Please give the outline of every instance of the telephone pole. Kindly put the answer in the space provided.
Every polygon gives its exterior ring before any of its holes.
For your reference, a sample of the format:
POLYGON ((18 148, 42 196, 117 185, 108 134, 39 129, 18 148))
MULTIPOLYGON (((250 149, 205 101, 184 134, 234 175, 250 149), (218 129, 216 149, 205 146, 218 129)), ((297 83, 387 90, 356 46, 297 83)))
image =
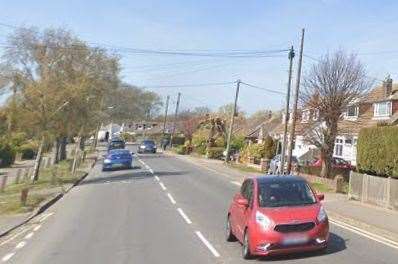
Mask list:
POLYGON ((293 46, 292 46, 289 52, 288 58, 289 60, 288 82, 287 86, 286 103, 285 109, 284 124, 284 130, 282 147, 281 156, 281 160, 280 173, 284 175, 284 169, 286 150, 287 134, 287 130, 289 118, 289 110, 291 89, 292 69, 293 59, 295 55, 293 46))
POLYGON ((169 101, 170 97, 171 96, 167 95, 166 102, 165 110, 165 114, 163 124, 163 138, 165 135, 166 126, 168 111, 169 101))
POLYGON ((232 112, 229 130, 227 141, 226 157, 226 161, 227 163, 230 159, 230 155, 231 141, 233 129, 234 119, 237 114, 237 102, 239 94, 240 85, 241 81, 239 80, 237 80, 236 85, 236 91, 235 95, 234 108, 232 112))
POLYGON ((170 145, 172 148, 173 144, 173 140, 175 132, 176 125, 176 121, 178 114, 179 107, 181 94, 179 91, 177 98, 175 113, 174 117, 173 124, 172 132, 170 140, 170 145))
POLYGON ((287 162, 287 173, 290 174, 291 170, 292 152, 294 147, 295 135, 296 118, 297 112, 297 108, 299 93, 301 74, 302 62, 303 54, 304 40, 305 30, 303 27, 301 37, 301 41, 299 57, 297 75, 295 91, 294 99, 293 103, 292 122, 289 135, 289 146, 287 162))

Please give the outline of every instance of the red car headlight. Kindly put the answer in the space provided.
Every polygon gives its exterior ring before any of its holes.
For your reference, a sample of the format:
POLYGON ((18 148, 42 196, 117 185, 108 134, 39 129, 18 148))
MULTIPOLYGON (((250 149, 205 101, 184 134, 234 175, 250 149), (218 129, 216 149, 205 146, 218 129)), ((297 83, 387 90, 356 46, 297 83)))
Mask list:
POLYGON ((325 210, 324 210, 323 206, 321 206, 317 217, 318 222, 320 223, 326 220, 327 219, 327 215, 325 210))
POLYGON ((257 211, 255 216, 256 220, 257 225, 258 224, 265 230, 269 229, 272 223, 270 219, 266 216, 260 212, 258 211, 257 211))

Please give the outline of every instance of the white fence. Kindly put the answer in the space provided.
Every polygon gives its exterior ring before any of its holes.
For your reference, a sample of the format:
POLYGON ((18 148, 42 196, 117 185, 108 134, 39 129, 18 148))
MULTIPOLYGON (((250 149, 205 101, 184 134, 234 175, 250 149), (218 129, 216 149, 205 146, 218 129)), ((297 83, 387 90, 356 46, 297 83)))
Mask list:
POLYGON ((353 172, 351 172, 350 175, 349 187, 349 191, 348 195, 350 199, 354 199, 366 203, 372 204, 391 209, 398 210, 398 179, 390 178, 386 178, 353 172))

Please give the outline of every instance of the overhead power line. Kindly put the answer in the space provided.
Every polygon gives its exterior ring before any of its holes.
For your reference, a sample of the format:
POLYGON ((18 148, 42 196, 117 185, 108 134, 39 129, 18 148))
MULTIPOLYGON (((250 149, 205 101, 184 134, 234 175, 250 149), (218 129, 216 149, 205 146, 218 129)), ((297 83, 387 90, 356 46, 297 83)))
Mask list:
POLYGON ((261 87, 254 85, 241 81, 241 84, 243 84, 250 87, 261 90, 281 95, 286 95, 286 93, 270 89, 262 87, 261 87))
POLYGON ((149 88, 178 88, 191 87, 195 87, 212 86, 216 86, 223 85, 232 84, 235 82, 217 82, 213 83, 208 83, 190 84, 186 84, 168 85, 142 85, 142 87, 149 88))

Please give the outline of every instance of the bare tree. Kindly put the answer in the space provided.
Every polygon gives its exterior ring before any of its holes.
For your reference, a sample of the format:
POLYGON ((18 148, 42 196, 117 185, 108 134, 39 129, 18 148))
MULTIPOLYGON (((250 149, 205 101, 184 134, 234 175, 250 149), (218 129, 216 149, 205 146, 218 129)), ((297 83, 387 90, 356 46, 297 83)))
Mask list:
POLYGON ((327 177, 330 172, 335 140, 338 132, 338 123, 348 106, 352 103, 361 98, 371 85, 366 73, 364 66, 354 54, 348 55, 342 51, 338 51, 335 53, 324 57, 310 69, 304 79, 302 92, 300 97, 304 109, 307 108, 319 113, 319 117, 317 121, 313 121, 308 123, 306 127, 304 138, 307 142, 314 145, 319 148, 322 162, 322 166, 321 177, 327 177))

